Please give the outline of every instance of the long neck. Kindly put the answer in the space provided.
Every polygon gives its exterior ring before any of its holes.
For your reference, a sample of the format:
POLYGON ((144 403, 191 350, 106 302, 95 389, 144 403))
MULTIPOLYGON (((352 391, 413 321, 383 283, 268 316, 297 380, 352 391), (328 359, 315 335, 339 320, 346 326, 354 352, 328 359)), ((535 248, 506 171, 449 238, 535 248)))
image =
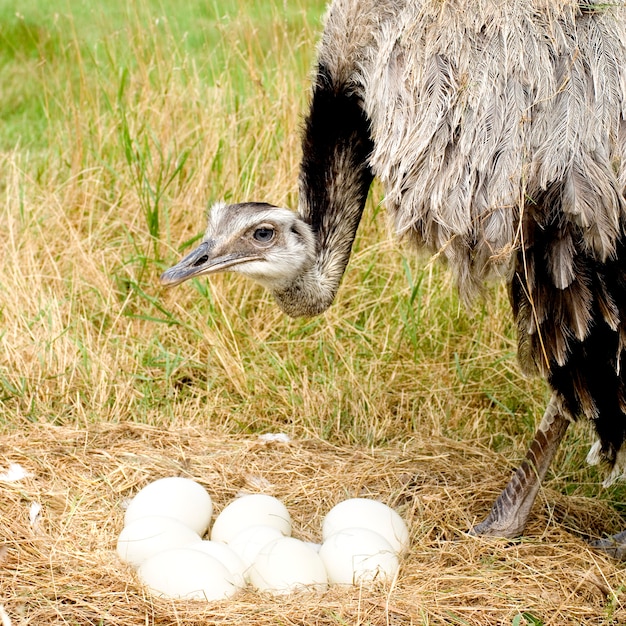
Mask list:
POLYGON ((360 97, 355 94, 353 86, 344 84, 334 79, 328 68, 319 64, 310 110, 306 122, 303 143, 303 155, 300 172, 300 188, 299 215, 310 225, 316 240, 316 253, 314 263, 286 289, 273 294, 284 312, 292 316, 307 316, 319 314, 328 308, 334 299, 349 258, 373 176, 368 164, 368 157, 372 148, 368 121, 362 109, 360 97))

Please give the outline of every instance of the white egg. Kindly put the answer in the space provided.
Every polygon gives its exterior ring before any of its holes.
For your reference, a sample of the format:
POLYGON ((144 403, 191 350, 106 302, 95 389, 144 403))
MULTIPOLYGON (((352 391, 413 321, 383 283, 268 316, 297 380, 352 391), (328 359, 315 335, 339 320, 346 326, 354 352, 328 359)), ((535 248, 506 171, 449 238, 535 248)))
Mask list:
POLYGON ((396 574, 399 568, 399 560, 396 553, 388 541, 376 532, 363 528, 342 529, 328 538, 324 542, 319 553, 328 574, 329 582, 339 584, 356 584, 377 581, 390 582, 396 574))
POLYGON ((398 554, 405 550, 409 547, 409 533, 405 523, 398 513, 380 501, 363 498, 353 498, 341 502, 331 509, 323 520, 322 529, 323 540, 343 529, 360 527, 369 529, 383 536, 398 554))
POLYGON ((152 482, 139 491, 131 501, 125 513, 125 526, 139 518, 151 516, 165 516, 175 518, 188 526, 201 536, 205 533, 209 525, 213 508, 211 498, 205 489, 198 483, 190 479, 179 477, 167 477, 152 482))
POLYGON ((319 591, 323 591, 327 588, 328 578, 324 565, 318 553, 305 543, 292 537, 283 537, 268 544, 261 549, 249 571, 249 579, 252 585, 262 591, 267 591, 277 594, 287 593, 296 589, 300 590, 305 589, 319 591))
POLYGON ((222 562, 211 556, 198 550, 189 548, 181 548, 160 552, 144 562, 138 569, 138 575, 142 581, 153 593, 170 598, 198 599, 211 601, 224 599, 233 595, 239 588, 235 581, 233 576, 222 562))
POLYGON ((198 534, 178 520, 167 517, 152 516, 137 519, 123 529, 119 536, 117 544, 117 553, 121 559, 136 567, 152 556, 165 550, 182 547, 195 542, 201 542, 198 534))
POLYGON ((252 564, 260 550, 266 545, 272 541, 282 538, 283 534, 276 528, 272 526, 260 525, 256 525, 244 529, 232 538, 227 545, 239 556, 247 568, 252 564))
POLYGON ((252 494, 239 497, 227 505, 215 520, 211 533, 211 539, 228 543, 234 536, 247 527, 258 525, 274 526, 284 535, 288 537, 291 533, 291 517, 285 505, 277 498, 264 494, 252 494))
POLYGON ((188 545, 189 549, 198 550, 215 558, 225 566, 232 576, 235 584, 240 587, 245 587, 245 577, 246 565, 236 552, 228 545, 221 542, 205 540, 188 545))

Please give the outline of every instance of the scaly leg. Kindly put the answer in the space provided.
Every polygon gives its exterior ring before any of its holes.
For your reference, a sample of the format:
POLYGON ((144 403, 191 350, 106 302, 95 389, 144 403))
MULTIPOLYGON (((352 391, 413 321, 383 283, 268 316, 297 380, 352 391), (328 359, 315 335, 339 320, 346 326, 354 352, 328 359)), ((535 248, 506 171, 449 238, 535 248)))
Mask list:
POLYGON ((520 535, 523 531, 541 483, 564 435, 569 425, 569 420, 562 416, 558 409, 555 395, 553 395, 546 409, 537 431, 524 460, 511 479, 494 503, 488 517, 472 529, 471 534, 479 535, 511 538, 520 535))
POLYGON ((616 559, 626 559, 626 530, 609 537, 591 542, 592 547, 616 559))

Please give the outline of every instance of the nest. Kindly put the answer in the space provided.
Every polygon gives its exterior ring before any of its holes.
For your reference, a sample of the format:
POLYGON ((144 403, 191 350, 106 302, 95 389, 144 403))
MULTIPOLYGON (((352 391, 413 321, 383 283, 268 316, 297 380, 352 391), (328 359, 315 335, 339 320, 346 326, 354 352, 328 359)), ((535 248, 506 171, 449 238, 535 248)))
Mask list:
POLYGON ((512 541, 469 537, 466 531, 485 514, 511 468, 502 457, 478 444, 431 437, 373 449, 336 447, 321 440, 282 441, 238 437, 191 428, 165 431, 149 426, 100 424, 83 429, 38 425, 4 435, 0 449, 0 469, 18 462, 30 475, 13 482, 2 482, 2 514, 0 560, 0 614, 1 624, 100 624, 104 626, 240 624, 268 625, 409 624, 602 624, 626 622, 622 591, 625 566, 589 549, 583 533, 598 532, 619 521, 611 506, 593 499, 566 497, 545 486, 523 539, 512 541), (322 517, 337 501, 356 496, 379 498, 396 509, 409 524, 412 550, 404 557, 399 575, 392 585, 331 589, 323 594, 297 593, 277 598, 248 590, 224 602, 172 601, 150 596, 139 584, 133 571, 117 559, 114 546, 123 523, 124 502, 148 482, 173 474, 192 478, 204 485, 213 498, 216 514, 240 492, 265 492, 280 498, 292 513, 295 537, 320 542, 322 517))

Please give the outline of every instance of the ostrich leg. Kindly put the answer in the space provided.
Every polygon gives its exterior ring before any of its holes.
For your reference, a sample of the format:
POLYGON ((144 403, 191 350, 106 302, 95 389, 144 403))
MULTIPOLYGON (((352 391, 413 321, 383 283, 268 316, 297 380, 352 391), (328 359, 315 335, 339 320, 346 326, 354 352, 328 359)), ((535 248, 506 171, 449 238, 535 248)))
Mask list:
POLYGON ((524 460, 511 479, 494 503, 488 517, 472 529, 471 534, 511 538, 522 534, 542 480, 569 425, 569 421, 559 413, 554 394, 546 409, 537 431, 524 460))
POLYGON ((623 560, 626 559, 626 530, 612 536, 594 541, 591 544, 594 548, 614 558, 623 560))

